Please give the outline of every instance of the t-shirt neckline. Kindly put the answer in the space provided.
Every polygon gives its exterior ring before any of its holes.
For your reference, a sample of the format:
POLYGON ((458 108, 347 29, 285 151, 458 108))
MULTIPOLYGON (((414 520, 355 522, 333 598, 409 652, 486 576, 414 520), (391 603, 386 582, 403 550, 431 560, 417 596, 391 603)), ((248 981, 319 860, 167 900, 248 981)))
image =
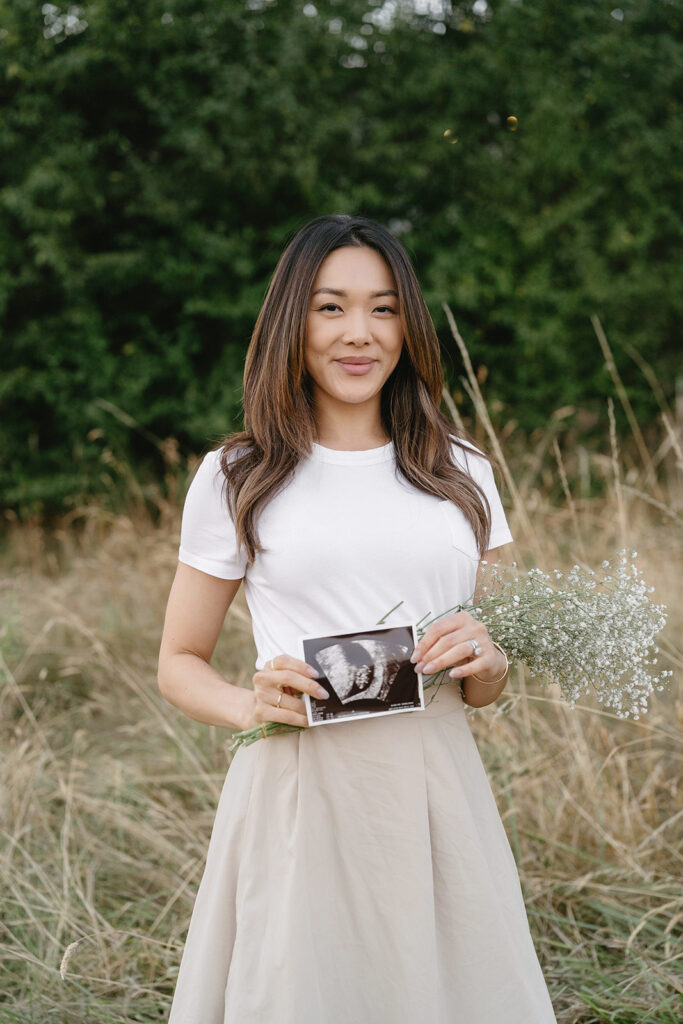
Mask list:
POLYGON ((393 441, 390 440, 387 444, 376 448, 361 450, 338 450, 325 447, 316 442, 312 442, 312 451, 310 457, 311 461, 347 465, 365 465, 383 462, 392 458, 394 453, 393 441))

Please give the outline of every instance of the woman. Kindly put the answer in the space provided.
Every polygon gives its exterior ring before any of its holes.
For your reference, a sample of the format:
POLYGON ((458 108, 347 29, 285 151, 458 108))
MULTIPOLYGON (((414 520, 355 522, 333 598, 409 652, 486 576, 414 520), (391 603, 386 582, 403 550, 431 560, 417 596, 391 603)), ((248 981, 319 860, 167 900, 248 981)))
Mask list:
MULTIPOLYGON (((462 439, 440 411, 442 379, 437 336, 406 251, 388 230, 367 218, 333 215, 316 218, 293 237, 278 263, 251 339, 244 374, 245 429, 205 456, 184 501, 178 569, 170 593, 159 659, 159 686, 165 698, 196 720, 236 730, 271 721, 307 726, 303 694, 324 696, 316 671, 301 658, 300 638, 369 630, 393 609, 384 622, 401 626, 444 612, 473 595, 480 558, 495 559, 498 547, 512 540, 487 458, 462 439), (209 664, 226 612, 243 581, 258 654, 252 690, 228 684, 209 664)), ((507 681, 507 659, 477 620, 465 612, 446 615, 430 626, 411 658, 427 676, 446 667, 461 685, 443 685, 425 709, 284 732, 237 749, 225 779, 178 976, 169 1024, 453 1024, 547 1024, 556 1020, 530 935, 516 864, 463 709, 495 701, 507 681)))

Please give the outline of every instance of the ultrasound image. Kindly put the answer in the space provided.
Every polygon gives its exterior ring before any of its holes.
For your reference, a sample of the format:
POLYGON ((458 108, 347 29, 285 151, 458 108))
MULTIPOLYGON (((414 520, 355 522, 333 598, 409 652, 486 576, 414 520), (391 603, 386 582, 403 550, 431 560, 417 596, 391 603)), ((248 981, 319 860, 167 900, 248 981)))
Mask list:
POLYGON ((362 699, 375 700, 385 700, 398 673, 409 651, 409 647, 390 638, 377 640, 366 638, 345 640, 318 651, 317 660, 342 703, 362 699))

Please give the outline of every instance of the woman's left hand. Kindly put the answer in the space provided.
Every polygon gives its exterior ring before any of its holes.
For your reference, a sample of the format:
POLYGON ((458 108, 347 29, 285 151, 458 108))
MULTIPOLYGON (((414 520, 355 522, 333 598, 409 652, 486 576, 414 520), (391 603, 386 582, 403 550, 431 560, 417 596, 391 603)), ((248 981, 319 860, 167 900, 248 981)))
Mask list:
POLYGON ((468 612, 462 611, 445 617, 430 625, 417 645, 411 659, 416 665, 416 671, 429 675, 433 675, 452 666, 449 676, 455 678, 476 674, 477 678, 482 682, 498 680, 505 667, 505 657, 491 640, 485 626, 468 612), (475 654, 475 645, 474 641, 480 650, 480 654, 475 654))

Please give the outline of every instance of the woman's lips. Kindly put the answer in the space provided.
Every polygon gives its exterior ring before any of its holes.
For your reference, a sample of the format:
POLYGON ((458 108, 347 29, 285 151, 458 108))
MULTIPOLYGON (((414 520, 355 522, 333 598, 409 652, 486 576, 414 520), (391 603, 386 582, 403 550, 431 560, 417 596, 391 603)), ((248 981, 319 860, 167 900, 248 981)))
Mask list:
POLYGON ((375 361, 365 362, 360 363, 346 362, 340 360, 336 360, 336 363, 346 372, 351 375, 362 375, 367 373, 371 370, 375 363, 375 361))

